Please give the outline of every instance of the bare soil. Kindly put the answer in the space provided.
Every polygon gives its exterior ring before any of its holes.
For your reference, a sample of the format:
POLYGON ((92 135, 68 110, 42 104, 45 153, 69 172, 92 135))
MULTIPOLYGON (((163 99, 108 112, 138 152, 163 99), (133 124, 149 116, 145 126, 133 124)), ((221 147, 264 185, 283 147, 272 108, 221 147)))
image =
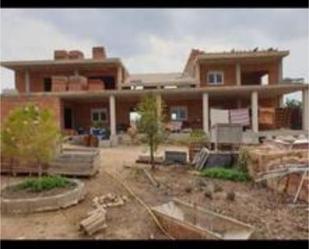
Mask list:
MULTIPOLYGON (((117 182, 104 172, 104 170, 118 173, 126 184, 142 199, 150 206, 160 205, 170 200, 174 197, 187 201, 194 201, 200 206, 237 219, 256 227, 252 239, 308 239, 308 213, 307 208, 292 208, 289 204, 293 198, 286 196, 282 196, 268 189, 249 183, 242 183, 206 178, 192 174, 188 167, 178 166, 162 166, 151 173, 160 184, 159 188, 154 187, 140 169, 122 167, 125 165, 133 165, 139 154, 146 152, 144 146, 121 146, 116 148, 101 148, 101 171, 94 177, 87 179, 83 179, 88 193, 84 201, 77 205, 63 210, 25 215, 1 215, 1 238, 6 239, 151 239, 167 239, 157 227, 145 209, 117 182), (92 198, 108 193, 113 193, 119 195, 127 195, 130 199, 125 205, 107 209, 107 228, 92 236, 86 236, 79 231, 79 223, 92 208, 92 198), (205 193, 209 185, 215 185, 218 193, 209 198, 205 193), (222 193, 233 191, 235 195, 235 200, 227 200, 222 193)), ((22 177, 1 176, 1 186, 8 183, 19 181, 22 177)), ((182 149, 176 146, 162 146, 159 153, 168 148, 182 149)))

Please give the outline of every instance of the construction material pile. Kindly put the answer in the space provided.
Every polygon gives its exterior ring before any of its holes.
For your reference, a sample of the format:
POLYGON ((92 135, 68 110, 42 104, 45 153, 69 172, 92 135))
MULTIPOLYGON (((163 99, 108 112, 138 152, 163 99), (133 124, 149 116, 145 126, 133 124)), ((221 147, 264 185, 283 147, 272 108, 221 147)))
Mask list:
POLYGON ((279 192, 284 192, 294 197, 298 191, 299 193, 299 199, 303 200, 308 202, 309 182, 307 178, 302 179, 308 168, 308 164, 309 160, 308 155, 308 151, 304 149, 294 150, 289 149, 271 148, 267 145, 263 145, 258 147, 248 148, 248 160, 247 165, 250 176, 256 181, 264 180, 269 188, 273 189, 279 192), (303 186, 299 186, 301 182, 303 186))
POLYGON ((118 196, 114 194, 108 193, 107 195, 103 195, 100 197, 95 197, 93 200, 93 206, 95 209, 90 211, 87 213, 87 217, 80 222, 80 229, 84 231, 87 235, 92 235, 95 233, 108 227, 106 223, 107 212, 106 208, 111 207, 123 206, 128 200, 129 200, 127 196, 123 195, 124 196, 118 196))
POLYGON ((266 145, 270 147, 284 150, 297 149, 309 149, 309 139, 305 137, 301 137, 297 139, 291 136, 281 137, 279 136, 275 139, 268 139, 264 141, 264 145, 266 145))

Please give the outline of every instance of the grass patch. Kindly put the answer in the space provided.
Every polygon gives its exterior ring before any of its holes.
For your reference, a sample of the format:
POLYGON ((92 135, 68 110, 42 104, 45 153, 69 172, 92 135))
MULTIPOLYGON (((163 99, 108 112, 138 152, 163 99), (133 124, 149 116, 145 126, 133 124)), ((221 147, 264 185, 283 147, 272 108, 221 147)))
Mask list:
POLYGON ((250 179, 249 175, 245 172, 241 171, 237 169, 219 168, 215 167, 217 168, 211 168, 203 170, 201 174, 202 176, 206 176, 206 177, 222 179, 227 180, 244 182, 245 181, 249 181, 250 179))
POLYGON ((21 190, 25 190, 25 189, 29 190, 33 192, 40 192, 49 190, 57 188, 62 188, 67 187, 74 184, 75 183, 70 182, 67 178, 60 176, 45 176, 37 178, 32 178, 28 179, 21 183, 16 186, 16 191, 21 190))

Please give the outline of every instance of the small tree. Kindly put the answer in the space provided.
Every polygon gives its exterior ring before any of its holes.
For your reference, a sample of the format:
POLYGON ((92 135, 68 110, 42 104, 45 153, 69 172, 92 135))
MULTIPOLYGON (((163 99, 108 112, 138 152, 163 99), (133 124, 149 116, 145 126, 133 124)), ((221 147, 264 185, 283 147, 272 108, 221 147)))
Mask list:
POLYGON ((290 99, 288 98, 285 103, 286 107, 293 108, 302 108, 302 102, 296 99, 290 99))
POLYGON ((155 167, 154 158, 154 154, 157 149, 159 145, 163 140, 164 136, 164 131, 162 128, 162 124, 164 117, 162 110, 163 108, 163 104, 161 104, 161 110, 158 110, 156 99, 155 95, 145 95, 137 108, 137 112, 140 114, 140 118, 137 122, 138 131, 145 134, 144 140, 148 144, 150 151, 150 158, 151 168, 154 169, 155 167))
POLYGON ((10 113, 2 128, 1 135, 1 142, 2 152, 4 156, 10 159, 14 159, 19 162, 34 163, 38 166, 40 177, 42 174, 43 165, 47 165, 53 157, 56 150, 57 142, 59 141, 60 135, 59 129, 50 111, 46 109, 41 109, 33 104, 29 104, 23 107, 19 107, 10 113))

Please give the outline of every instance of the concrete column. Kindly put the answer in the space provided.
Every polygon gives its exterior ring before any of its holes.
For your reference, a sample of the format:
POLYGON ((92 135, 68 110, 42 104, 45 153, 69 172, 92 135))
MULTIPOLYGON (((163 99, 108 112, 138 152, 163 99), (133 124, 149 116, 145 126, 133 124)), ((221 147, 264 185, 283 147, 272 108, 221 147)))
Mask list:
POLYGON ((116 134, 116 121, 115 104, 115 96, 113 95, 112 94, 109 98, 110 117, 110 126, 111 136, 115 136, 116 134))
POLYGON ((203 111, 203 129, 205 133, 209 133, 209 98, 208 93, 204 93, 202 99, 203 97, 203 103, 202 107, 203 111))
POLYGON ((236 85, 239 86, 241 85, 241 67, 240 63, 237 63, 236 66, 236 85))
POLYGON ((200 86, 201 82, 200 73, 200 65, 197 61, 195 68, 196 79, 197 81, 198 86, 200 86))
POLYGON ((306 89, 302 91, 302 99, 303 105, 302 122, 303 122, 302 129, 308 131, 309 129, 309 90, 307 89, 306 89))
POLYGON ((258 93, 255 91, 254 90, 251 94, 251 102, 252 118, 252 128, 253 132, 258 132, 258 93))
POLYGON ((26 70, 25 75, 25 89, 26 93, 30 93, 30 75, 28 70, 26 70))
POLYGON ((282 60, 281 58, 278 64, 278 83, 280 83, 283 79, 283 67, 282 60))
POLYGON ((122 68, 120 65, 117 70, 117 89, 120 90, 122 85, 122 79, 123 81, 122 76, 122 68))

